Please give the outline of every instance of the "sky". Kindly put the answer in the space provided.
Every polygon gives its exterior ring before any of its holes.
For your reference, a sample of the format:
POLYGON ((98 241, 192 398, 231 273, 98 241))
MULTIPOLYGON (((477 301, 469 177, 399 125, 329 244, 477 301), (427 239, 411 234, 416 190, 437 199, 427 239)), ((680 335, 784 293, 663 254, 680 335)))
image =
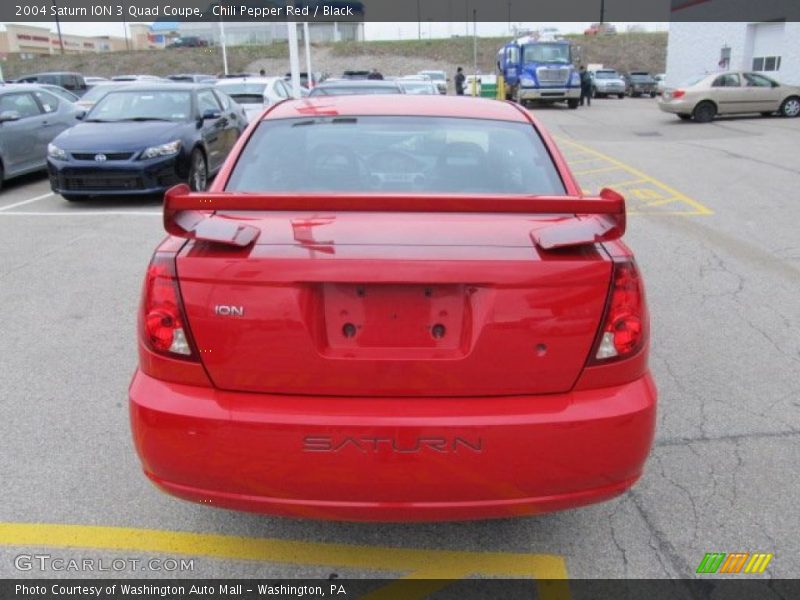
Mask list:
MULTIPOLYGON (((399 22, 395 23, 375 22, 366 22, 365 27, 365 39, 372 40, 415 39, 421 33, 423 38, 440 38, 455 35, 472 35, 472 23, 458 22, 399 22)), ((123 22, 72 22, 61 24, 62 33, 91 36, 98 35, 124 36, 123 22)), ((587 22, 572 22, 538 23, 527 22, 510 24, 518 29, 538 29, 546 27, 555 27, 562 33, 581 33, 591 24, 587 22)), ((477 36, 501 36, 509 34, 509 24, 505 22, 477 22, 477 36)), ((668 30, 668 23, 629 23, 614 23, 619 31, 624 31, 628 26, 640 25, 649 31, 668 30)), ((23 23, 29 25, 46 26, 46 23, 23 23)), ((56 30, 53 23, 51 29, 56 30)))

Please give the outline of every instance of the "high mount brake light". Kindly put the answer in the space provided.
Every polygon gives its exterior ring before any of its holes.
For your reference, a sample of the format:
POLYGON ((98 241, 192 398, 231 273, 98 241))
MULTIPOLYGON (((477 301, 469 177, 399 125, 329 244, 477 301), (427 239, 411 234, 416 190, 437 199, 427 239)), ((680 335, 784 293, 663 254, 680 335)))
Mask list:
POLYGON ((139 323, 140 334, 145 345, 153 351, 170 357, 196 360, 198 356, 188 329, 177 282, 173 255, 157 253, 153 258, 147 270, 143 291, 139 323))
POLYGON ((602 364, 609 361, 627 358, 637 353, 645 344, 649 334, 649 319, 646 306, 643 284, 633 259, 613 263, 613 274, 610 295, 601 328, 599 339, 590 358, 590 364, 602 364))

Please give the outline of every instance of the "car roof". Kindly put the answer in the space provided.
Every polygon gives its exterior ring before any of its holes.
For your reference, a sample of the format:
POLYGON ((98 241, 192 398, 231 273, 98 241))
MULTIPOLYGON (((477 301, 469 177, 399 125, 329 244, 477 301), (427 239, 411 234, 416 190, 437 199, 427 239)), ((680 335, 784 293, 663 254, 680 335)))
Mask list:
POLYGON ((114 82, 118 84, 121 83, 120 90, 129 91, 190 91, 202 89, 207 89, 213 86, 209 83, 175 82, 162 83, 158 82, 139 81, 137 82, 114 82))
POLYGON ((397 84, 396 80, 383 80, 377 79, 357 80, 339 79, 341 80, 330 81, 326 81, 319 84, 317 88, 333 87, 340 88, 348 87, 352 88, 365 87, 375 87, 396 88, 397 84))
POLYGON ((243 83, 247 82, 254 83, 270 83, 276 80, 284 81, 284 77, 274 76, 270 77, 266 76, 259 76, 255 77, 238 77, 234 78, 230 77, 224 79, 220 79, 215 82, 215 85, 223 85, 227 83, 243 83))
POLYGON ((339 116, 412 116, 470 118, 510 121, 525 123, 530 122, 521 109, 509 102, 503 102, 492 99, 452 96, 400 95, 351 95, 349 96, 318 96, 286 101, 276 105, 265 114, 264 120, 312 117, 339 116))

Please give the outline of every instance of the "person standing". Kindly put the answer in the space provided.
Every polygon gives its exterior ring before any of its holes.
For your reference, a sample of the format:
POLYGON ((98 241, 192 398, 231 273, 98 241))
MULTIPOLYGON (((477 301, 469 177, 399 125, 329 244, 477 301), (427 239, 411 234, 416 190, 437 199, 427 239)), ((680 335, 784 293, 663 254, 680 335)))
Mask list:
POLYGON ((375 68, 373 68, 371 72, 368 74, 367 79, 372 80, 383 80, 384 78, 382 74, 375 68))
POLYGON ((457 71, 454 79, 455 89, 457 95, 464 95, 465 76, 463 73, 463 68, 458 66, 457 71))
POLYGON ((584 99, 586 100, 587 106, 591 106, 592 85, 591 76, 584 66, 580 66, 580 80, 581 86, 580 105, 584 106, 584 99))

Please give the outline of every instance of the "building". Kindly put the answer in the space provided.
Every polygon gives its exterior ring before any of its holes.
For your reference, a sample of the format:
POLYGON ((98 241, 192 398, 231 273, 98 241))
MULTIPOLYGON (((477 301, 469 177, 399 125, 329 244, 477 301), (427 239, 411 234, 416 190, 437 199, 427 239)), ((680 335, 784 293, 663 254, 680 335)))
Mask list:
POLYGON ((0 31, 0 56, 4 57, 10 54, 16 54, 25 59, 31 59, 41 55, 61 53, 61 43, 63 42, 64 52, 69 54, 120 51, 129 47, 133 49, 140 49, 133 45, 123 37, 107 36, 84 36, 63 34, 60 42, 58 33, 51 31, 50 27, 44 27, 6 23, 0 31))
POLYGON ((696 75, 727 70, 740 70, 757 71, 786 84, 800 85, 800 22, 795 21, 776 20, 767 22, 674 22, 670 24, 667 58, 667 85, 676 85, 696 75))

